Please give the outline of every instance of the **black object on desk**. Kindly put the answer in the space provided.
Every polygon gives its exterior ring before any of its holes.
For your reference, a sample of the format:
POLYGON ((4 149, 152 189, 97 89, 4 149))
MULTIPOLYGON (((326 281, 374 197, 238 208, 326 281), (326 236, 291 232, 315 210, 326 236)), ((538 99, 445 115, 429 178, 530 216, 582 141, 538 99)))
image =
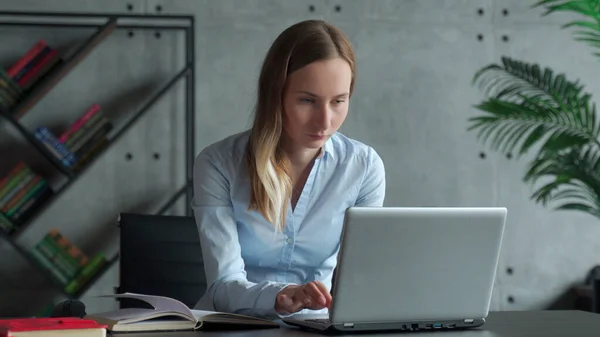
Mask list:
MULTIPOLYGON (((119 285, 116 289, 117 293, 128 292, 162 296, 166 296, 180 301, 189 307, 193 307, 204 293, 207 288, 199 236, 194 217, 121 213, 118 220, 120 231, 120 267, 119 285)), ((120 308, 138 307, 149 308, 148 304, 140 301, 128 299, 119 299, 120 308)))
POLYGON ((587 284, 591 285, 593 291, 592 306, 592 310, 596 313, 600 313, 600 266, 596 266, 591 269, 586 281, 587 284))
POLYGON ((86 311, 84 303, 78 300, 66 300, 57 304, 53 309, 49 317, 75 317, 82 318, 86 315, 86 311))

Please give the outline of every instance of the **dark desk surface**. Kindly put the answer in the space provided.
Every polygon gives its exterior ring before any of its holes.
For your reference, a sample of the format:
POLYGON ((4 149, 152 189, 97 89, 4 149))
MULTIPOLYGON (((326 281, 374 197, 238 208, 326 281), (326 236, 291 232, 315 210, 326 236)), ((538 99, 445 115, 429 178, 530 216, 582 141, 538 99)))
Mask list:
MULTIPOLYGON (((440 337, 596 337, 600 336, 600 314, 581 311, 504 311, 502 312, 490 312, 487 322, 484 326, 475 329, 459 331, 438 331, 413 333, 409 332, 397 332, 368 333, 353 334, 357 336, 367 336, 440 337)), ((217 337, 289 337, 319 336, 323 334, 300 330, 283 324, 280 329, 269 329, 238 331, 218 331, 154 333, 127 333, 127 337, 190 337, 194 336, 217 337)), ((345 336, 352 336, 352 333, 345 336)), ((120 336, 116 334, 111 336, 120 336)))

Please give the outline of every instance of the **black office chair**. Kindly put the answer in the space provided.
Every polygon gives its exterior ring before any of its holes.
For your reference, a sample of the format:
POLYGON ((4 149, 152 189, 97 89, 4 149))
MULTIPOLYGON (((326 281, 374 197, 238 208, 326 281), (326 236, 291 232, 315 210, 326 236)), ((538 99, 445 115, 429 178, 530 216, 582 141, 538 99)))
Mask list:
MULTIPOLYGON (((176 299, 192 308, 207 289, 206 281, 200 242, 196 225, 193 217, 120 213, 118 221, 120 232, 120 265, 119 286, 115 289, 117 293, 128 292, 164 296, 176 299)), ((151 308, 146 303, 131 299, 119 299, 120 308, 140 307, 151 308)))

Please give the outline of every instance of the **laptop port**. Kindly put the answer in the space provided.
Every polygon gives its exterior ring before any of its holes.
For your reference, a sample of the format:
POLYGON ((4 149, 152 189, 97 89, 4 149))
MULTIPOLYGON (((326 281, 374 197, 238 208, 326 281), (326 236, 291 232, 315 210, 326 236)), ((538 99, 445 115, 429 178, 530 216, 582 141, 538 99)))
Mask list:
POLYGON ((436 329, 438 329, 442 328, 442 324, 441 324, 437 323, 439 324, 435 324, 432 326, 436 329))
POLYGON ((417 323, 413 323, 412 325, 411 323, 411 329, 416 330, 420 329, 419 328, 419 325, 417 323))
POLYGON ((455 328, 456 325, 454 324, 447 324, 446 327, 449 328, 455 328))
POLYGON ((425 327, 426 329, 430 329, 434 327, 433 326, 432 324, 426 324, 425 327))
POLYGON ((405 330, 409 327, 405 324, 402 325, 402 330, 405 330))

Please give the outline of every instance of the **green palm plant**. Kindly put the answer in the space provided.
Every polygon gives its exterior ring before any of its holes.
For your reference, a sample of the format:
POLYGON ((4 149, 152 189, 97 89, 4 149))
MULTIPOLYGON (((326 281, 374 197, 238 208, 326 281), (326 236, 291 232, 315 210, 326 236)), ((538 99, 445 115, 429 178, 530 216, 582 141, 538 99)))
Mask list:
MULTIPOLYGON (((555 209, 584 211, 600 219, 600 123, 597 119, 595 104, 591 100, 591 94, 584 92, 584 86, 577 81, 571 81, 563 74, 557 74, 550 68, 509 58, 503 56, 501 64, 491 64, 477 71, 473 80, 488 97, 474 107, 484 113, 469 119, 468 131, 477 131, 477 138, 496 151, 519 158, 534 151, 523 178, 526 183, 534 184, 545 181, 532 192, 531 199, 545 206, 552 202, 557 205, 555 209)), ((545 7, 545 15, 557 12, 575 12, 583 18, 566 24, 562 28, 576 27, 575 39, 595 48, 600 49, 600 0, 544 0, 536 3, 533 7, 545 7)), ((600 50, 593 54, 600 57, 600 50)))

